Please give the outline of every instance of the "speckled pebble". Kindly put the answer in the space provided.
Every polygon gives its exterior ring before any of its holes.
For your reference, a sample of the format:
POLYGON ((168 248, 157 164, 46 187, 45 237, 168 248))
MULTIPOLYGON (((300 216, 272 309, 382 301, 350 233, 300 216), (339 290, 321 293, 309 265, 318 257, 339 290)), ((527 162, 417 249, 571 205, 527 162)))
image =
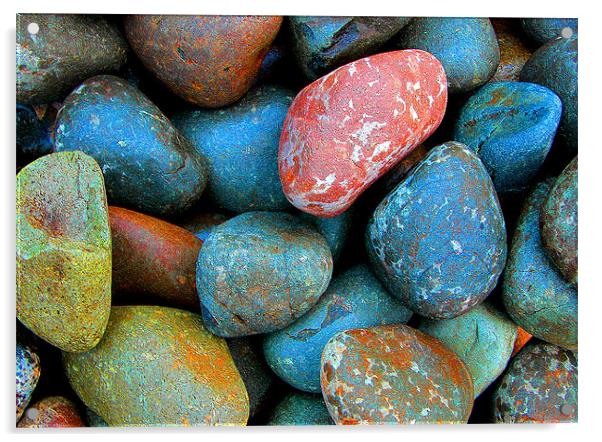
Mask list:
POLYGON ((264 352, 269 365, 282 379, 294 387, 303 391, 320 393, 320 361, 323 348, 330 338, 338 332, 350 329, 407 322, 411 316, 411 312, 397 300, 390 295, 365 265, 357 265, 334 278, 330 286, 311 310, 294 323, 283 329, 266 336, 264 343, 264 352))
POLYGON ((38 382, 41 372, 40 361, 38 355, 29 348, 17 342, 16 349, 16 421, 20 419, 31 398, 31 396, 38 382))
POLYGON ((266 425, 279 426, 284 426, 331 425, 335 425, 328 412, 322 396, 300 392, 294 392, 289 394, 276 405, 266 425))
POLYGON ((497 192, 501 195, 521 192, 527 189, 536 178, 552 145, 561 116, 562 104, 558 96, 548 89, 532 83, 512 82, 498 82, 484 86, 471 96, 463 107, 456 123, 453 139, 465 144, 477 153, 491 176, 497 192))
POLYGON ((545 423, 578 422, 578 363, 577 356, 570 351, 545 343, 537 343, 528 345, 513 359, 495 391, 493 397, 495 422, 502 423, 545 423))
POLYGON ((372 268, 390 293, 400 298, 412 311, 428 318, 443 319, 459 316, 485 299, 494 288, 504 267, 507 252, 505 223, 492 182, 483 165, 474 152, 461 143, 450 142, 434 148, 378 206, 369 222, 366 233, 366 245, 372 268))
POLYGON ((423 320, 418 328, 422 331, 438 339, 457 354, 466 365, 470 372, 473 380, 475 397, 479 395, 502 374, 512 353, 517 335, 517 326, 504 314, 486 302, 479 305, 461 316, 451 319, 437 321, 423 320))
POLYGON ((325 239, 307 224, 290 214, 266 212, 247 212, 229 220, 215 228, 204 243, 197 262, 197 287, 204 321, 209 330, 220 336, 235 337, 271 332, 283 328, 294 321, 309 310, 327 288, 332 272, 332 257, 325 239))
POLYGON ((73 402, 61 396, 52 396, 43 399, 30 406, 25 412, 22 418, 17 425, 18 428, 59 428, 86 427, 80 416, 77 408, 73 402))
POLYGON ((540 229, 540 212, 553 184, 549 180, 537 185, 525 202, 517 224, 504 276, 502 298, 506 310, 515 323, 534 336, 550 343, 571 349, 576 349, 578 344, 578 300, 576 288, 565 280, 548 257, 541 240, 540 229))
POLYGON ((330 414, 337 424, 369 424, 466 423, 472 409, 474 392, 470 373, 465 365, 454 352, 445 347, 440 341, 406 325, 389 325, 365 329, 357 329, 337 333, 327 344, 322 355, 321 381, 323 394, 330 414))

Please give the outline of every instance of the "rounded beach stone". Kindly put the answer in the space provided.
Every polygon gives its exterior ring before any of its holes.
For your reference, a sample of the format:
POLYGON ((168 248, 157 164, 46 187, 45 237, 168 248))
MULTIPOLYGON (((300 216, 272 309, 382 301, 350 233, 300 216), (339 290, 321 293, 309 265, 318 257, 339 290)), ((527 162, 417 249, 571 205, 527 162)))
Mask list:
POLYGON ((434 148, 378 206, 369 222, 366 233, 366 246, 373 270, 392 294, 400 298, 409 309, 425 317, 435 319, 445 319, 459 316, 485 299, 494 288, 505 264, 507 251, 505 223, 492 182, 483 165, 474 152, 461 143, 450 142, 434 148))
POLYGON ((540 217, 542 242, 552 260, 566 279, 577 286, 578 280, 578 161, 576 156, 557 179, 543 205, 540 217))
POLYGON ((295 426, 318 425, 335 425, 324 402, 322 395, 310 394, 296 391, 289 394, 279 403, 275 407, 266 425, 277 426, 295 426))
POLYGON ((73 402, 61 396, 52 396, 43 399, 30 406, 25 412, 22 419, 17 424, 17 428, 55 428, 86 427, 80 416, 76 406, 73 402))
POLYGON ((506 310, 515 323, 534 336, 550 343, 571 349, 576 349, 578 344, 578 300, 577 291, 574 286, 565 280, 548 257, 541 240, 540 231, 540 213, 552 186, 552 182, 548 181, 537 185, 526 200, 518 220, 504 276, 502 298, 506 310))
POLYGON ((491 21, 497 38, 500 51, 500 61, 496 71, 490 82, 505 81, 518 81, 521 69, 533 53, 531 51, 521 39, 517 29, 519 25, 515 23, 515 19, 501 18, 493 18, 491 21))
POLYGON ((38 355, 26 346, 16 343, 16 420, 19 421, 25 408, 28 404, 39 379, 41 371, 40 361, 38 355))
POLYGON ((97 347, 86 353, 63 353, 63 360, 67 376, 71 385, 83 402, 105 420, 109 426, 245 425, 249 415, 249 400, 244 384, 235 366, 225 341, 206 331, 199 315, 173 308, 150 306, 122 306, 112 308, 107 332, 97 347))
POLYGON ((290 206, 283 192, 278 173, 277 159, 280 134, 287 111, 294 97, 294 92, 279 86, 267 86, 263 85, 250 90, 244 98, 232 106, 218 110, 208 109, 200 109, 185 111, 174 116, 173 123, 191 143, 202 157, 206 159, 209 176, 206 193, 209 198, 217 207, 239 213, 259 210, 276 211, 288 209, 290 206))
POLYGON ((193 103, 203 107, 220 107, 233 103, 242 97, 253 84, 258 74, 262 62, 281 25, 282 17, 274 16, 219 16, 134 15, 124 18, 125 32, 131 47, 147 68, 155 75, 175 94, 193 103))
POLYGON ((196 288, 196 263, 202 243, 195 235, 180 227, 150 216, 110 205, 109 214, 112 238, 112 254, 113 258, 112 275, 113 301, 117 303, 147 303, 159 301, 169 306, 198 310, 199 306, 196 288))
POLYGON ((517 336, 517 326, 504 314, 498 311, 486 302, 456 318, 438 321, 422 320, 418 328, 425 333, 438 339, 460 357, 470 371, 473 381, 475 397, 479 395, 502 374, 511 356, 517 336))
POLYGON ((41 338, 65 351, 78 352, 85 351, 95 346, 103 335, 109 317, 111 300, 111 238, 105 189, 101 170, 93 158, 81 152, 62 152, 41 157, 21 170, 16 178, 17 278, 17 317, 23 324, 41 338))
POLYGON ((334 217, 328 218, 322 218, 302 212, 297 212, 300 218, 311 225, 326 239, 332 254, 333 262, 337 262, 346 244, 353 223, 355 212, 352 207, 350 209, 334 217))
POLYGON ((86 407, 85 414, 85 416, 86 426, 91 427, 109 427, 105 420, 93 411, 90 409, 86 407))
POLYGON ((278 160, 280 176, 285 194, 291 203, 302 211, 321 217, 333 217, 345 211, 361 193, 435 131, 443 118, 447 102, 447 94, 445 73, 439 61, 430 54, 416 50, 384 52, 341 67, 304 88, 296 97, 288 112, 280 140, 278 160))
POLYGON ((52 137, 55 112, 46 111, 52 106, 47 106, 35 107, 17 104, 16 107, 16 139, 17 163, 22 164, 26 164, 44 155, 51 153, 53 149, 53 144, 52 137), (38 114, 37 110, 44 109, 38 114))
POLYGON ((264 341, 264 354, 269 365, 280 378, 299 390, 316 393, 320 393, 320 363, 322 352, 328 340, 338 332, 351 329, 407 322, 411 316, 411 312, 389 294, 365 265, 357 265, 336 277, 314 307, 294 323, 283 329, 267 335, 264 341))
POLYGON ((578 33, 578 20, 575 18, 525 18, 521 20, 521 24, 524 31, 535 43, 542 45, 546 43, 550 40, 559 37, 563 37, 567 38, 578 33))
POLYGON ((520 79, 521 81, 539 84, 548 88, 557 94, 562 101, 563 111, 558 133, 559 137, 569 151, 573 155, 577 154, 578 138, 577 126, 578 120, 578 37, 574 35, 570 38, 563 38, 553 39, 536 51, 521 70, 520 79))
POLYGON ((53 14, 17 14, 16 49, 17 103, 30 104, 42 104, 61 99, 74 87, 87 78, 100 73, 116 71, 125 63, 128 49, 126 43, 115 26, 99 15, 53 14), (29 24, 37 24, 37 33, 31 33, 29 24))
POLYGON ((496 190, 499 195, 523 192, 532 184, 544 162, 553 142, 562 112, 562 105, 558 96, 547 88, 532 83, 512 82, 498 82, 486 85, 471 96, 463 107, 457 120, 453 139, 465 144, 477 153, 492 178, 496 190))
POLYGON ((263 212, 248 212, 237 216, 216 227, 204 243, 197 262, 197 287, 204 321, 208 329, 219 336, 236 337, 270 332, 286 327, 310 309, 326 289, 332 274, 332 257, 325 239, 308 225, 290 214, 263 212))
POLYGON ((494 30, 488 18, 419 17, 414 19, 406 26, 402 30, 396 38, 396 44, 403 49, 419 49, 433 54, 443 65, 447 78, 449 94, 464 93, 470 91, 486 83, 494 75, 500 60, 500 51, 494 30))
POLYGON ((192 233, 198 238, 203 241, 207 239, 212 230, 217 226, 230 219, 233 215, 210 210, 208 211, 195 211, 175 221, 178 225, 192 233))
POLYGON ((198 199, 205 186, 206 173, 202 160, 191 145, 152 102, 138 90, 122 79, 112 76, 96 76, 85 81, 68 96, 57 118, 55 140, 56 151, 81 150, 95 158, 101 166, 106 182, 108 196, 111 203, 133 208, 149 214, 164 215, 182 211, 192 206, 198 199))
POLYGON ((321 374, 322 391, 329 412, 336 424, 363 424, 466 423, 472 409, 474 392, 470 373, 461 359, 438 340, 405 325, 390 325, 340 332, 330 339, 323 351, 321 374))
POLYGON ((289 33, 293 48, 293 53, 299 66, 307 78, 312 81, 342 65, 371 54, 397 33, 404 26, 413 18, 409 17, 335 17, 313 16, 288 16, 289 33))
POLYGON ((526 346, 511 362, 494 393, 494 418, 497 423, 545 423, 578 422, 578 363, 577 356, 570 351, 545 343, 537 343, 526 346))

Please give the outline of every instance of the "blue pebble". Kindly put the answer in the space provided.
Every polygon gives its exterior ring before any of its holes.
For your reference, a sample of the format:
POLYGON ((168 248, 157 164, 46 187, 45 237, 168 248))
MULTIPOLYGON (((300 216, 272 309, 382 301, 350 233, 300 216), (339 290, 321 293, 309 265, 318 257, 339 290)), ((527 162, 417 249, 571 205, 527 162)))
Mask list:
POLYGON ((333 262, 337 262, 346 243, 354 217, 354 211, 353 206, 341 214, 337 216, 329 218, 323 218, 299 211, 298 212, 300 218, 312 225, 326 240, 329 246, 333 258, 333 262))
POLYGON ((335 425, 324 402, 322 395, 316 395, 299 392, 294 392, 289 394, 279 403, 275 407, 266 425, 275 426, 287 426, 292 425, 296 426, 305 425, 335 425))
POLYGON ((510 194, 524 191, 530 186, 537 175, 552 145, 561 116, 562 106, 559 97, 547 88, 532 83, 510 82, 499 82, 486 85, 472 95, 462 109, 455 127, 454 140, 464 143, 477 153, 492 178, 497 194, 510 194))
POLYGON ((562 36, 563 32, 571 33, 567 37, 578 33, 578 20, 575 18, 526 18, 521 20, 521 25, 526 34, 537 44, 542 45, 548 42, 550 40, 562 36))
POLYGON ((578 348, 578 300, 576 288, 565 280, 549 258, 542 243, 540 231, 540 212, 553 184, 552 180, 538 184, 525 202, 512 241, 512 245, 504 275, 502 297, 506 311, 515 323, 534 336, 547 342, 573 350, 578 348))
POLYGON ((379 282, 366 265, 358 265, 343 273, 335 279, 316 305, 310 311, 288 327, 266 336, 264 343, 264 352, 267 362, 275 373, 285 381, 294 387, 304 391, 317 393, 321 392, 320 381, 320 370, 322 350, 330 338, 339 332, 344 330, 407 322, 411 316, 411 312, 398 300, 392 297, 379 282))
POLYGON ((410 310, 428 318, 443 319, 459 316, 485 299, 494 288, 504 267, 507 252, 505 223, 493 184, 482 163, 472 150, 459 142, 449 142, 432 149, 424 160, 417 165, 404 180, 380 203, 369 222, 366 234, 367 252, 375 272, 390 292, 401 299, 410 310))
POLYGON ((562 101, 563 109, 561 120, 558 131, 558 137, 566 147, 571 158, 577 154, 578 140, 578 40, 577 34, 569 38, 563 38, 553 39, 537 50, 526 63, 520 73, 520 80, 542 85, 550 89, 558 95, 562 101))
POLYGON ((451 94, 468 92, 486 83, 494 74, 500 61, 500 50, 494 30, 489 19, 485 18, 466 18, 423 17, 412 20, 396 37, 397 46, 403 49, 418 49, 426 51, 434 55, 442 64, 446 72, 448 83, 448 89, 451 94))
POLYGON ((202 109, 181 112, 173 117, 173 122, 191 142, 199 153, 207 160, 209 172, 207 195, 218 207, 238 213, 257 210, 276 211, 284 210, 291 207, 283 192, 278 172, 277 158, 280 134, 287 111, 294 97, 293 92, 281 87, 264 85, 253 89, 241 100, 232 106, 218 110, 202 109))
POLYGON ((22 161, 28 162, 52 152, 53 146, 51 135, 51 120, 44 118, 40 120, 31 106, 16 104, 16 137, 17 153, 22 161))

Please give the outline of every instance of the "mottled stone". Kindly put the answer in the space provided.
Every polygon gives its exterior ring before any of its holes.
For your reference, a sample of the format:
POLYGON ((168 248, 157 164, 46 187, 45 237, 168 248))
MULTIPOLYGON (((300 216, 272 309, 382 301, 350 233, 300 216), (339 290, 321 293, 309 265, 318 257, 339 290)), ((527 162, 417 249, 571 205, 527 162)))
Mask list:
POLYGON ((438 340, 405 325, 389 325, 365 329, 356 329, 338 333, 328 342, 323 352, 321 375, 322 390, 329 413, 337 424, 364 424, 467 423, 473 404, 473 387, 470 373, 461 359, 438 340))
POLYGON ((495 391, 493 396, 494 404, 494 418, 496 423, 545 423, 578 422, 578 363, 577 356, 570 351, 545 343, 535 343, 526 347, 513 359, 495 391))
POLYGON ((548 257, 541 240, 540 229, 540 212, 553 184, 548 181, 537 185, 525 202, 517 223, 504 276, 502 298, 506 310, 515 323, 534 336, 550 343, 571 349, 576 349, 578 344, 578 303, 577 290, 565 280, 548 257))
POLYGON ((173 308, 149 306, 123 306, 112 308, 107 332, 97 347, 86 353, 63 353, 63 359, 66 373, 73 388, 84 403, 106 421, 109 426, 156 426, 245 425, 249 415, 249 402, 247 393, 224 340, 213 335, 206 330, 199 315, 173 308))
POLYGON ((342 65, 371 54, 397 33, 404 26, 413 18, 409 17, 335 17, 313 16, 293 16, 288 18, 289 32, 295 58, 306 77, 312 81, 342 65))
POLYGON ((31 396, 38 382, 41 372, 40 361, 38 355, 26 346, 16 343, 16 420, 19 421, 31 398, 31 396))
POLYGON ((266 425, 279 426, 292 426, 323 425, 335 425, 329 414, 328 410, 321 395, 310 394, 295 391, 289 394, 279 403, 275 407, 266 425))
POLYGON ((525 18, 521 20, 521 24, 524 31, 535 43, 542 45, 553 39, 561 36, 566 38, 578 33, 578 20, 575 18, 525 18))
POLYGON ((25 412, 23 417, 17 424, 17 428, 57 428, 86 427, 79 414, 77 408, 73 402, 61 396, 52 396, 43 399, 30 406, 25 412))
POLYGON ((292 386, 300 390, 316 393, 320 393, 320 364, 322 351, 329 339, 337 333, 344 330, 407 322, 411 316, 411 312, 389 294, 365 265, 358 265, 337 276, 315 306, 298 320, 287 327, 266 336, 264 343, 264 351, 268 364, 277 375, 292 386))
POLYGON ((263 59, 280 28, 282 17, 274 16, 225 16, 131 15, 124 19, 125 32, 131 47, 147 68, 157 76, 172 92, 189 101, 203 107, 220 107, 233 103, 242 97, 253 84, 258 74, 263 59))
POLYGON ((517 336, 514 344, 512 353, 511 357, 513 357, 531 340, 532 336, 531 334, 527 332, 521 327, 517 327, 517 336))
POLYGON ((566 279, 577 286, 578 280, 578 161, 576 156, 558 178, 551 189, 549 194, 543 205, 540 217, 542 242, 549 256, 566 279))
POLYGON ((55 140, 56 151, 81 150, 94 157, 101 167, 106 181, 108 197, 111 203, 133 208, 150 214, 163 215, 182 211, 192 206, 198 199, 205 186, 206 174, 202 159, 190 144, 152 102, 138 90, 123 80, 112 76, 97 76, 87 80, 72 92, 66 100, 57 118, 55 140))
POLYGON ((261 354, 261 347, 249 338, 238 338, 228 339, 227 343, 234 362, 244 382, 249 397, 250 409, 250 416, 253 417, 261 407, 263 402, 266 398, 273 383, 273 375, 266 363, 261 354))
POLYGON ((336 263, 340 257, 346 243, 353 223, 355 212, 352 207, 350 209, 334 217, 328 218, 322 218, 302 212, 298 212, 301 219, 310 224, 325 238, 329 246, 333 260, 336 263))
POLYGON ((392 294, 398 297, 414 312, 431 319, 446 319, 461 315, 485 299, 494 288, 504 267, 507 252, 505 223, 492 182, 483 165, 474 152, 461 143, 449 142, 432 149, 424 160, 380 203, 369 222, 366 233, 366 246, 373 270, 392 294))
POLYGON ((25 104, 42 104, 61 99, 74 87, 87 78, 100 73, 117 71, 125 62, 128 49, 126 43, 114 25, 100 15, 52 14, 17 14, 16 37, 16 60, 17 102, 25 104), (32 34, 28 29, 31 23, 37 24, 39 32, 32 34))
POLYGON ((484 86, 471 96, 463 107, 456 123, 453 139, 465 144, 477 153, 492 178, 497 194, 504 195, 522 192, 530 186, 536 178, 552 145, 562 113, 562 104, 559 97, 549 89, 532 83, 512 82, 498 82, 484 86))
POLYGON ((445 70, 450 94, 463 93, 470 91, 486 83, 496 71, 500 60, 500 51, 494 30, 488 18, 419 17, 413 20, 406 26, 402 30, 396 39, 397 46, 403 49, 419 49, 433 54, 442 64, 445 70))
POLYGON ((56 112, 44 111, 49 107, 53 110, 51 106, 34 107, 18 104, 16 106, 16 139, 17 163, 26 164, 44 155, 51 153, 53 149, 53 142, 52 137, 54 120, 56 112), (44 109, 39 115, 36 110, 44 109))
POLYGON ((197 287, 204 321, 208 329, 219 336, 234 337, 270 332, 283 328, 297 319, 311 308, 328 286, 332 272, 332 257, 325 239, 308 225, 295 217, 285 213, 247 212, 229 220, 215 228, 204 243, 197 262, 197 287))
POLYGON ((442 119, 447 102, 445 73, 439 61, 426 52, 415 50, 386 52, 362 59, 341 67, 304 88, 296 97, 288 111, 280 141, 278 160, 280 176, 285 194, 291 203, 304 212, 323 217, 333 217, 345 211, 361 193, 435 131, 442 119))
POLYGON ((514 19, 494 18, 491 21, 497 38, 500 51, 500 61, 496 71, 489 82, 506 81, 518 81, 521 69, 533 53, 522 40, 518 34, 517 30, 513 23, 514 19))
POLYGON ((291 207, 283 192, 278 173, 277 159, 280 134, 287 111, 294 97, 294 92, 279 86, 268 86, 264 85, 251 89, 243 99, 231 106, 220 110, 200 109, 185 111, 175 115, 173 119, 174 124, 192 144, 201 156, 207 160, 208 172, 207 196, 217 207, 238 213, 257 210, 278 211, 291 207))
POLYGON ((435 321, 429 320, 422 320, 418 328, 425 333, 438 339, 460 357, 470 371, 473 381, 475 397, 479 395, 502 374, 512 353, 517 335, 517 326, 510 321, 508 317, 486 302, 479 305, 461 316, 451 319, 435 321))
POLYGON ((100 168, 92 158, 81 152, 64 152, 44 156, 22 169, 16 179, 16 213, 17 295, 16 306, 18 319, 35 334, 62 350, 77 352, 85 351, 95 346, 103 335, 110 312, 111 294, 111 240, 104 183, 100 168))
POLYGON ((198 310, 199 306, 196 288, 196 263, 202 243, 195 235, 180 227, 153 217, 118 207, 109 206, 109 215, 112 237, 112 253, 113 259, 112 276, 113 298, 114 302, 140 303, 145 304, 155 301, 159 301, 169 306, 198 310))
POLYGON ((558 136, 572 155, 577 154, 578 137, 578 39, 575 35, 570 38, 560 38, 552 40, 537 50, 521 70, 520 79, 522 81, 539 84, 550 89, 558 95, 562 101, 563 111, 558 136))

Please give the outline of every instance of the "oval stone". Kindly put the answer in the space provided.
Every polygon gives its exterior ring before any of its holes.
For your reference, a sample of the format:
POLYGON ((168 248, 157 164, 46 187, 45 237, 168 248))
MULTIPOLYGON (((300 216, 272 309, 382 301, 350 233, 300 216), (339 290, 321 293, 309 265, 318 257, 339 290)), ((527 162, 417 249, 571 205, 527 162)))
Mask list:
POLYGON ((548 257, 541 240, 540 229, 540 212, 553 184, 548 181, 537 185, 525 202, 517 223, 504 276, 502 298, 506 310, 515 323, 534 336, 550 343, 571 349, 576 349, 578 344, 578 302, 577 291, 574 286, 565 280, 548 257))
POLYGON ((354 219, 355 212, 352 208, 336 216, 329 218, 322 218, 302 212, 297 212, 300 218, 311 225, 326 239, 332 254, 333 262, 337 262, 346 244, 354 219))
POLYGON ((111 300, 111 238, 105 189, 101 170, 93 158, 81 152, 63 152, 43 156, 21 170, 16 179, 16 205, 17 317, 23 324, 41 338, 65 351, 76 352, 86 351, 95 346, 103 335, 109 317, 111 300))
POLYGON ((326 425, 335 425, 327 409, 322 396, 294 391, 296 392, 290 393, 275 406, 267 425, 278 426, 287 426, 326 425))
POLYGON ((95 158, 101 166, 106 181, 108 197, 111 203, 133 208, 149 214, 167 215, 182 211, 192 206, 199 198, 206 182, 206 173, 202 160, 190 144, 171 123, 163 113, 138 90, 122 79, 112 76, 96 76, 85 81, 68 96, 57 118, 55 138, 56 151, 67 151, 80 150, 95 158))
POLYGON ((553 39, 536 51, 521 70, 520 79, 521 81, 539 84, 548 88, 557 94, 562 101, 563 109, 558 135, 570 154, 574 156, 577 152, 578 137, 578 39, 575 35, 570 38, 553 39))
POLYGON ((106 19, 99 15, 57 14, 17 14, 16 38, 17 88, 17 102, 25 104, 43 104, 62 99, 71 89, 87 78, 100 73, 117 71, 125 62, 128 48, 126 43, 115 26, 106 19), (37 24, 38 32, 34 34, 29 32, 29 24, 37 24))
POLYGON ((293 216, 285 213, 247 212, 231 219, 215 228, 204 243, 199 255, 197 265, 197 287, 204 321, 208 329, 219 336, 234 337, 270 332, 286 327, 310 309, 326 289, 332 274, 332 257, 325 239, 305 223, 293 216))
POLYGON ((404 26, 413 18, 409 17, 335 17, 313 16, 288 16, 289 34, 293 44, 293 53, 299 66, 307 78, 312 81, 342 65, 371 54, 397 33, 404 26))
POLYGON ((217 207, 238 213, 257 210, 276 211, 288 209, 290 206, 283 192, 278 173, 277 159, 280 134, 287 111, 294 97, 294 92, 279 86, 261 86, 251 90, 244 98, 232 106, 220 110, 200 109, 181 112, 173 117, 174 124, 192 144, 201 156, 207 160, 209 178, 206 193, 209 198, 217 207))
POLYGON ((361 59, 341 67, 304 88, 296 97, 288 112, 280 140, 278 160, 280 176, 285 194, 291 203, 304 212, 323 217, 332 217, 344 212, 361 193, 435 131, 443 118, 447 102, 447 94, 445 73, 439 61, 430 54, 416 50, 383 53, 361 59))
POLYGON ((150 306, 122 306, 112 308, 107 332, 98 346, 86 353, 63 353, 63 360, 69 382, 83 402, 106 421, 109 426, 228 425, 245 425, 249 415, 249 400, 244 384, 235 366, 225 341, 206 331, 199 315, 173 308, 150 306))
POLYGON ((553 39, 559 37, 563 37, 567 38, 578 33, 578 20, 575 18, 521 18, 521 24, 524 31, 535 43, 542 45, 553 39))
POLYGON ((37 354, 28 347, 17 343, 16 346, 16 421, 19 421, 25 408, 28 404, 39 379, 41 371, 40 360, 37 354))
POLYGON ((403 28, 396 39, 397 46, 402 49, 419 49, 433 54, 443 65, 447 78, 449 94, 466 93, 486 83, 494 75, 500 60, 500 51, 494 30, 488 18, 419 17, 413 20, 403 28))
POLYGON ((477 153, 492 178, 496 190, 499 195, 505 195, 522 192, 528 188, 536 178, 552 145, 562 112, 562 105, 558 96, 548 89, 532 83, 512 82, 498 82, 484 86, 471 96, 463 107, 456 123, 453 139, 465 144, 477 153))
POLYGON ((124 303, 145 304, 159 301, 169 306, 198 310, 199 306, 196 288, 196 263, 202 243, 195 235, 180 227, 153 217, 122 208, 109 206, 109 216, 111 229, 113 261, 112 274, 113 299, 115 303, 124 303))
POLYGON ((492 182, 483 165, 474 152, 461 143, 450 142, 434 148, 379 205, 368 224, 366 235, 367 250, 374 271, 391 293, 401 299, 408 308, 426 318, 445 319, 459 316, 485 299, 494 288, 505 264, 507 250, 505 223, 492 182))
POLYGON ((25 412, 23 417, 17 424, 17 428, 55 428, 86 427, 80 416, 76 406, 73 402, 61 396, 52 396, 43 399, 30 406, 25 412))
POLYGON ((338 332, 351 329, 407 322, 412 313, 388 293, 365 265, 357 265, 334 278, 330 286, 311 310, 294 323, 283 329, 267 335, 264 341, 264 354, 269 365, 280 378, 299 390, 316 393, 320 393, 320 363, 322 352, 328 340, 338 332))
POLYGON ((515 19, 503 18, 492 18, 491 22, 497 38, 500 51, 500 61, 496 71, 490 82, 505 81, 518 81, 521 69, 533 53, 528 46, 521 39, 518 31, 519 25, 515 24, 515 19))
POLYGON ((551 189, 541 211, 541 238, 549 256, 566 279, 577 286, 578 280, 578 161, 576 156, 560 175, 551 189))
POLYGON ((131 15, 124 19, 125 32, 131 47, 146 67, 164 83, 175 94, 193 103, 203 107, 220 107, 233 103, 242 97, 253 84, 258 74, 262 62, 281 25, 282 17, 274 16, 225 16, 131 15))
POLYGON ((475 397, 479 395, 502 374, 511 356, 517 336, 517 326, 504 314, 498 311, 486 301, 459 317, 438 321, 422 320, 418 328, 425 333, 438 339, 460 357, 470 371, 473 381, 475 397))
POLYGON ((365 329, 357 329, 337 333, 327 344, 322 355, 321 381, 324 398, 330 414, 337 424, 365 424, 466 423, 472 409, 474 392, 470 373, 461 359, 438 340, 405 325, 389 325, 365 329))
POLYGON ((570 351, 545 343, 538 343, 527 346, 513 359, 495 391, 493 396, 494 406, 494 418, 496 423, 548 423, 577 422, 578 416, 578 365, 577 356, 570 351))

